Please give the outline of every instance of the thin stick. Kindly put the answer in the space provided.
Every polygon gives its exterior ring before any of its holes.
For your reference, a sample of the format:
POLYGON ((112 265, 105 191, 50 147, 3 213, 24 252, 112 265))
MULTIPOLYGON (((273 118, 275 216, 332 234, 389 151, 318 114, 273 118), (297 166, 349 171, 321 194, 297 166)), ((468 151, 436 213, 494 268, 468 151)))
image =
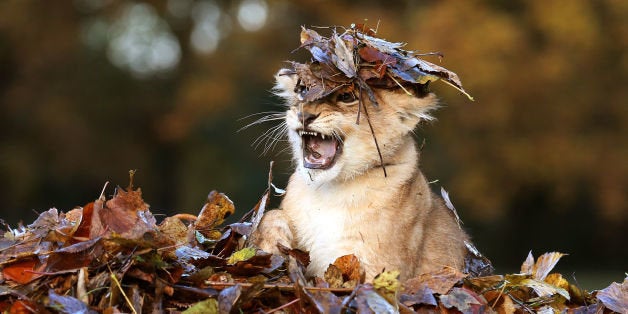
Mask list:
POLYGON ((109 181, 106 181, 104 185, 100 195, 99 198, 100 199, 104 199, 104 194, 107 187, 109 183, 109 181))
POLYGON ((387 73, 388 76, 403 90, 407 95, 412 96, 412 93, 411 93, 406 89, 391 75, 387 73))
POLYGON ((382 168, 383 169, 384 177, 387 177, 387 172, 383 161, 383 157, 373 128, 368 111, 366 107, 362 101, 362 104, 367 121, 374 140, 375 145, 377 150, 382 168))
POLYGON ((359 125, 360 118, 361 112, 361 108, 363 105, 363 91, 362 86, 358 84, 359 90, 359 97, 358 99, 359 103, 357 115, 356 121, 356 125, 359 125))
POLYGON ((122 288, 117 278, 113 272, 109 268, 110 272, 110 276, 120 291, 127 303, 130 308, 134 314, 137 314, 137 312, 134 307, 130 300, 122 288))
MULTIPOLYGON (((248 288, 254 285, 251 283, 229 283, 217 281, 205 281, 205 285, 206 284, 214 289, 218 290, 222 290, 232 286, 239 285, 244 288, 248 288)), ((311 287, 301 287, 309 291, 319 291, 339 293, 350 293, 355 289, 349 288, 333 288, 311 287)), ((265 289, 271 289, 276 288, 282 291, 295 291, 295 285, 290 285, 264 284, 262 288, 265 289)))
POLYGON ((177 218, 180 220, 190 221, 194 221, 197 220, 197 216, 191 214, 183 213, 179 213, 181 214, 176 214, 171 217, 176 218, 177 218))
POLYGON ((295 303, 300 301, 300 298, 297 298, 293 300, 276 308, 271 310, 271 311, 265 313, 269 314, 280 310, 290 306, 295 303))
POLYGON ((506 284, 505 283, 499 293, 498 297, 495 300, 491 306, 492 309, 495 309, 495 307, 499 300, 502 296, 504 293, 506 286, 506 284))

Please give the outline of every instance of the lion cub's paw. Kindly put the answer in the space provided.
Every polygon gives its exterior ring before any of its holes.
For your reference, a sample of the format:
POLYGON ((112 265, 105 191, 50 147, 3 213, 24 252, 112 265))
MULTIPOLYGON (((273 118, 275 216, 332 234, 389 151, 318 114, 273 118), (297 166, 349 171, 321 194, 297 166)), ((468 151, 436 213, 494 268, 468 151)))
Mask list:
POLYGON ((293 235, 283 210, 271 210, 265 213, 256 231, 252 235, 251 240, 252 244, 266 252, 274 254, 282 255, 278 248, 278 243, 286 247, 292 248, 293 235))

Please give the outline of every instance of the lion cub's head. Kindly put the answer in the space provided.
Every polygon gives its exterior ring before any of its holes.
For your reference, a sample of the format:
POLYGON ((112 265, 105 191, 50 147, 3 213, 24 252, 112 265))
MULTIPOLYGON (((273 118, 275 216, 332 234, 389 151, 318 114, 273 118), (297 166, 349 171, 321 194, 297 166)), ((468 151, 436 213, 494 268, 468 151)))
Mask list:
POLYGON ((433 119, 428 113, 437 107, 437 100, 434 94, 427 91, 426 86, 405 89, 399 88, 392 89, 372 88, 377 104, 373 104, 364 91, 362 95, 364 104, 359 103, 360 91, 350 86, 341 88, 320 99, 313 101, 304 101, 302 95, 305 91, 294 71, 287 69, 282 69, 277 73, 275 90, 277 95, 283 98, 288 107, 285 118, 288 136, 296 166, 296 171, 316 184, 337 180, 348 180, 373 168, 398 161, 395 157, 403 145, 407 145, 410 134, 420 121, 433 119), (380 159, 375 139, 381 153, 380 159))

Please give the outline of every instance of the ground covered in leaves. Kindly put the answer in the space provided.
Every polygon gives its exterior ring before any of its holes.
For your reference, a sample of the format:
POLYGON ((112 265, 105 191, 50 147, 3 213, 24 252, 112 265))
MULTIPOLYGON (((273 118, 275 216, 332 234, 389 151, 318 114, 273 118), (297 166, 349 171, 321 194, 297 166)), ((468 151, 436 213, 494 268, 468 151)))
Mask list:
POLYGON ((570 283, 558 273, 550 273, 553 267, 564 254, 555 252, 543 254, 535 260, 530 253, 517 274, 476 277, 448 268, 401 282, 395 270, 382 272, 373 282, 364 283, 358 259, 352 255, 343 256, 331 265, 323 278, 305 278, 302 272, 309 259, 307 252, 284 248, 285 257, 269 254, 250 246, 246 241, 255 226, 256 216, 263 213, 272 188, 271 184, 254 209, 239 222, 222 227, 224 218, 235 211, 234 204, 223 194, 212 190, 198 215, 180 214, 164 218, 159 225, 141 195, 141 190, 133 187, 132 183, 125 189, 117 188, 111 198, 106 198, 107 188, 96 201, 63 213, 54 208, 44 212, 31 224, 12 227, 5 225, 6 230, 0 239, 0 311, 7 313, 285 313, 551 313, 558 311, 570 313, 625 313, 628 306, 628 280, 594 292, 585 291, 570 283))

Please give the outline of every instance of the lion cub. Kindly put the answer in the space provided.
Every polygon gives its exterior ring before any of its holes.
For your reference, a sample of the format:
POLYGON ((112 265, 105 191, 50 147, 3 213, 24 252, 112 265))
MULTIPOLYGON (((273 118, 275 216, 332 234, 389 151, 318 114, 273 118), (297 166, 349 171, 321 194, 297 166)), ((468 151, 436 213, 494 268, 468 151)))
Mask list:
POLYGON ((327 267, 338 257, 349 254, 357 256, 365 270, 368 281, 383 270, 399 270, 403 279, 423 273, 441 269, 446 266, 462 269, 464 264, 466 234, 459 227, 450 210, 445 207, 443 200, 432 193, 424 176, 419 169, 419 151, 411 133, 420 121, 433 119, 428 113, 438 105, 434 93, 416 90, 412 95, 401 89, 372 88, 378 105, 374 107, 366 96, 363 100, 368 108, 368 116, 382 155, 380 159, 364 109, 357 124, 359 93, 348 88, 342 88, 319 100, 307 102, 298 94, 302 88, 294 71, 283 69, 276 75, 278 95, 284 98, 289 107, 284 118, 296 168, 290 179, 280 209, 267 211, 253 237, 253 243, 265 251, 278 253, 277 242, 289 247, 310 251, 311 262, 307 269, 307 275, 322 277, 327 267), (381 161, 386 172, 384 176, 381 161))

